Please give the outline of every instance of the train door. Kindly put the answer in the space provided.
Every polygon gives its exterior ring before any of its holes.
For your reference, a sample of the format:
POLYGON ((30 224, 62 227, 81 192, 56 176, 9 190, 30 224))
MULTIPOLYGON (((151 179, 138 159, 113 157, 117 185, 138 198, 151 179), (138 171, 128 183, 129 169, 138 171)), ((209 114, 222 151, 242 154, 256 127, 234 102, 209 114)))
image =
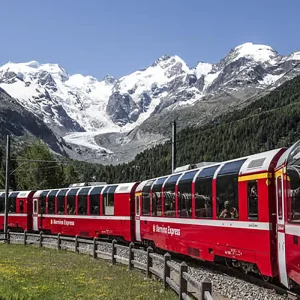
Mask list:
POLYGON ((137 193, 135 197, 135 231, 136 239, 137 241, 141 241, 140 223, 140 203, 141 193, 137 193))
POLYGON ((34 231, 38 231, 38 198, 34 198, 36 199, 33 199, 33 215, 32 213, 33 219, 33 229, 34 231))
POLYGON ((16 201, 16 213, 19 214, 23 214, 25 213, 24 208, 24 199, 17 198, 16 201))
POLYGON ((283 173, 283 169, 276 172, 276 198, 277 206, 276 204, 277 210, 277 245, 278 265, 280 281, 284 286, 288 287, 287 267, 286 264, 286 252, 285 229, 285 214, 284 207, 285 209, 284 200, 284 190, 283 173))

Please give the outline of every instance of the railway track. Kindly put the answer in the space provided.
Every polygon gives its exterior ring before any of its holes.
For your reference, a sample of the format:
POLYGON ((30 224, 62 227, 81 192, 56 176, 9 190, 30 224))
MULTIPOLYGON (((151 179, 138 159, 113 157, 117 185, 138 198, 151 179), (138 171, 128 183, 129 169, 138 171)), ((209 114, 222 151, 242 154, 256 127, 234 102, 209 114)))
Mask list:
MULTIPOLYGON (((225 265, 219 263, 217 264, 205 261, 201 261, 191 258, 185 259, 185 261, 189 261, 189 265, 194 265, 195 267, 199 266, 203 267, 208 268, 217 272, 225 273, 229 276, 237 278, 244 281, 255 285, 265 289, 274 290, 277 294, 285 296, 289 299, 296 300, 300 300, 300 289, 294 290, 289 290, 278 283, 268 282, 270 281, 265 281, 259 277, 255 276, 255 274, 249 273, 245 274, 245 273, 236 268, 231 268, 225 265)), ((181 262, 183 259, 181 256, 181 262)))
MULTIPOLYGON (((208 270, 213 270, 214 272, 226 274, 227 275, 257 286, 264 289, 273 290, 279 295, 286 297, 286 299, 296 300, 300 300, 300 288, 293 290, 289 290, 278 283, 268 282, 270 281, 264 281, 261 277, 257 277, 256 274, 248 273, 246 274, 238 269, 233 267, 231 268, 224 264, 198 260, 194 258, 188 257, 175 253, 171 253, 172 259, 177 261, 179 265, 183 261, 187 263, 190 267, 199 268, 204 268, 208 270)), ((156 250, 156 254, 157 253, 161 255, 164 255, 168 251, 156 250)))
POLYGON ((266 281, 250 273, 246 274, 241 271, 237 269, 227 268, 229 267, 219 264, 215 264, 214 268, 219 271, 225 273, 230 276, 238 278, 253 284, 262 288, 273 290, 278 294, 280 295, 287 296, 288 300, 289 299, 297 300, 300 299, 300 295, 293 291, 291 291, 279 285, 279 283, 274 283, 266 281))

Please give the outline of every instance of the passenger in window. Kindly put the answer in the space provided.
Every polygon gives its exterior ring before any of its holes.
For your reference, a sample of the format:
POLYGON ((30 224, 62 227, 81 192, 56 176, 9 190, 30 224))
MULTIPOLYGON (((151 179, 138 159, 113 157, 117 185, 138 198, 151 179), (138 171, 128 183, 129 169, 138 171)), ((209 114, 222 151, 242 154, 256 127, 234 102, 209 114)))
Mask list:
POLYGON ((201 201, 204 201, 204 207, 199 209, 198 210, 197 217, 202 218, 210 218, 211 216, 211 211, 210 198, 204 195, 199 195, 199 199, 201 199, 201 201))
POLYGON ((48 202, 48 212, 49 214, 53 214, 54 212, 54 205, 50 202, 48 202))
POLYGON ((205 205, 206 217, 212 217, 211 208, 211 201, 209 197, 207 195, 205 198, 205 205))
POLYGON ((200 204, 204 202, 204 207, 201 208, 196 210, 196 217, 204 218, 209 217, 211 217, 211 202, 210 198, 206 195, 200 195, 197 193, 195 194, 197 201, 197 203, 200 204))
POLYGON ((237 209, 232 206, 230 202, 231 201, 225 201, 224 204, 224 209, 221 213, 219 217, 220 218, 238 218, 238 214, 237 209))
POLYGON ((251 188, 250 192, 252 197, 257 197, 257 192, 256 187, 254 184, 251 188))
POLYGON ((23 201, 21 199, 20 204, 20 213, 23 213, 24 211, 23 201))
POLYGON ((75 214, 75 208, 71 207, 70 206, 68 213, 69 214, 71 214, 69 215, 75 214))
POLYGON ((97 215, 99 214, 99 207, 97 206, 96 205, 93 209, 92 214, 97 215))

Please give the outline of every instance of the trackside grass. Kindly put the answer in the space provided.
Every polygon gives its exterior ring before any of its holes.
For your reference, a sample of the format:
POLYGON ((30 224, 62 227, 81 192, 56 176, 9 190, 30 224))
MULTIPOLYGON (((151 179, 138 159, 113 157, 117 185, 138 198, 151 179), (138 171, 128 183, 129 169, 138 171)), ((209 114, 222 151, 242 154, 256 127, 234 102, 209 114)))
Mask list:
POLYGON ((156 280, 146 279, 144 274, 136 270, 129 271, 126 266, 118 265, 113 266, 108 262, 100 260, 94 260, 88 256, 65 251, 59 251, 52 249, 46 249, 20 245, 6 245, 4 244, 0 246, 0 298, 5 299, 121 299, 176 299, 176 293, 170 290, 164 291, 162 283, 156 280))

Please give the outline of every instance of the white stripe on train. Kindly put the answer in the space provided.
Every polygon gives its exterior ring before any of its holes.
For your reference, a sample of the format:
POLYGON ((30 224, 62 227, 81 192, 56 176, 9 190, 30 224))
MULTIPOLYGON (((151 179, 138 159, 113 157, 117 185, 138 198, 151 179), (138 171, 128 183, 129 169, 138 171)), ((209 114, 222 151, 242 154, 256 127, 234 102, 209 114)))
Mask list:
POLYGON ((286 224, 285 227, 285 232, 286 234, 300 236, 300 222, 298 225, 286 224))
MULTIPOLYGON (((62 218, 67 219, 86 219, 105 220, 131 220, 131 217, 129 216, 102 216, 84 215, 68 215, 52 214, 54 215, 48 214, 43 214, 43 218, 49 218, 58 219, 62 218)), ((41 217, 40 213, 37 217, 41 217)))
MULTIPOLYGON (((193 219, 173 218, 157 217, 153 217, 141 216, 140 219, 142 221, 148 221, 162 223, 169 223, 187 225, 197 225, 230 228, 257 229, 255 230, 271 230, 272 224, 268 222, 256 222, 240 221, 222 220, 200 219, 193 219)), ((131 220, 131 216, 102 216, 80 215, 72 215, 44 214, 43 217, 48 218, 53 218, 60 219, 58 218, 73 219, 85 219, 108 220, 131 220)), ((285 233, 292 235, 300 236, 300 225, 285 224, 285 233)), ((15 216, 21 217, 27 216, 27 214, 23 214, 13 213, 8 216, 15 216)), ((0 216, 4 216, 4 214, 0 214, 0 216)), ((38 216, 41 217, 40 213, 38 216)))
POLYGON ((240 221, 222 220, 200 219, 171 218, 159 217, 152 217, 142 216, 141 215, 140 220, 145 221, 157 222, 162 223, 169 223, 187 225, 193 225, 212 226, 216 227, 235 228, 251 229, 262 230, 271 230, 272 226, 272 224, 268 222, 254 222, 240 221))

